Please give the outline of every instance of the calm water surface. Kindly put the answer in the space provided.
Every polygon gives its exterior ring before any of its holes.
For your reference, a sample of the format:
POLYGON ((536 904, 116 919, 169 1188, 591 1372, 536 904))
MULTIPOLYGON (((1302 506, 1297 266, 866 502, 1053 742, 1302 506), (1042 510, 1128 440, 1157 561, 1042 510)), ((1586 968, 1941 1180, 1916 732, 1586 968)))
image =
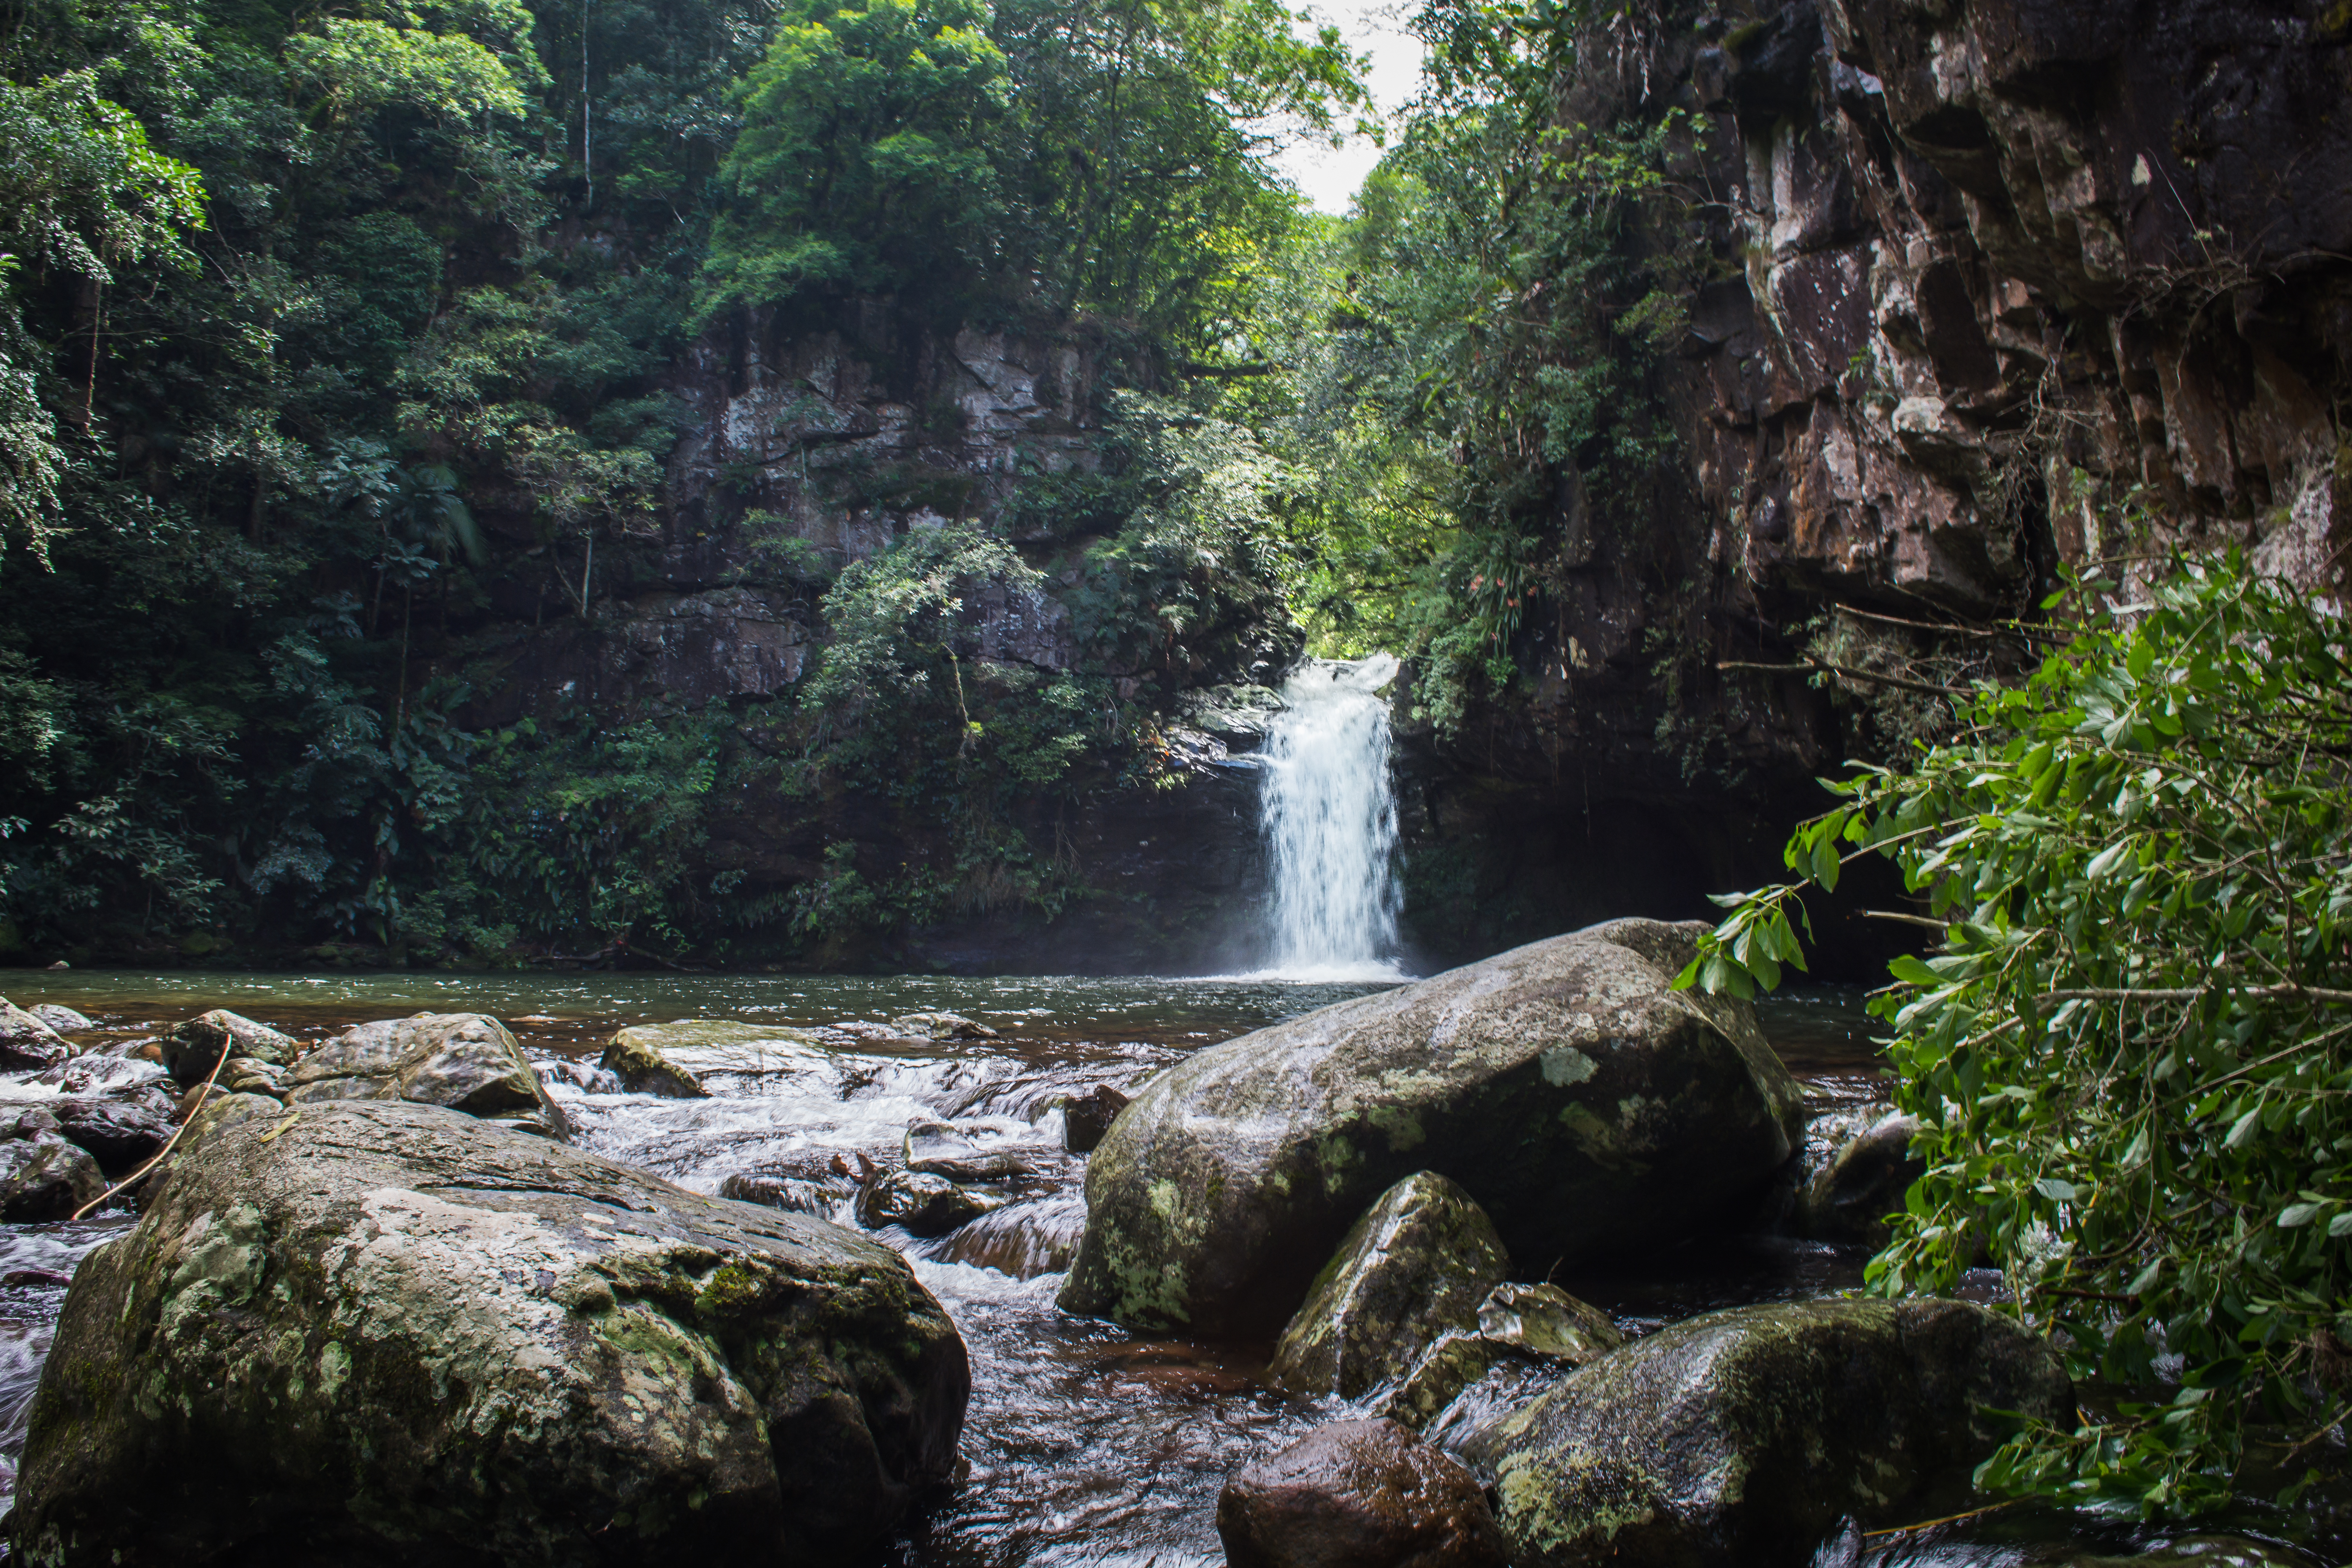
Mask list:
MULTIPOLYGON (((957 1321, 972 1356, 973 1393, 963 1441, 970 1476, 890 1545, 880 1562, 914 1568, 1041 1568, 1053 1563, 1185 1568, 1222 1563, 1213 1510, 1226 1474, 1349 1409, 1337 1401, 1297 1402, 1265 1385, 1266 1345, 1197 1345, 1063 1317, 1052 1303, 1083 1221, 1083 1160, 1061 1152, 1058 1100, 1102 1083, 1129 1089, 1193 1049, 1381 986, 1226 980, 615 974, 332 974, 0 971, 0 992, 21 1005, 58 1002, 93 1017, 100 1042, 136 1038, 220 1005, 311 1039, 362 1020, 424 1011, 482 1011, 509 1021, 573 1121, 580 1144, 709 1194, 737 1173, 776 1178, 809 1208, 849 1224, 850 1186, 835 1160, 892 1160, 910 1120, 938 1118, 1018 1152, 1030 1168, 1006 1205, 936 1241, 884 1230, 957 1321), (623 1093, 593 1058, 614 1027, 683 1016, 814 1027, 836 1049, 824 1069, 713 1081, 714 1098, 683 1101, 623 1093), (941 1046, 908 1040, 889 1021, 917 1011, 952 1011, 996 1029, 1002 1039, 941 1046)), ((1695 1245, 1634 1269, 1562 1271, 1558 1280, 1640 1331, 1714 1307, 1834 1292, 1859 1285, 1861 1257, 1845 1249, 1767 1235, 1695 1245)), ((88 1251, 130 1223, 126 1215, 74 1226, 0 1226, 0 1477, 10 1491, 24 1416, 72 1268, 88 1251)), ((1776 999, 1764 1008, 1768 1036, 1805 1084, 1821 1142, 1885 1092, 1857 994, 1815 991, 1776 999)), ((1990 1567, 2060 1562, 2088 1548, 2127 1551, 2146 1535, 2014 1510, 1953 1527, 1824 1546, 1821 1563, 1990 1567)))

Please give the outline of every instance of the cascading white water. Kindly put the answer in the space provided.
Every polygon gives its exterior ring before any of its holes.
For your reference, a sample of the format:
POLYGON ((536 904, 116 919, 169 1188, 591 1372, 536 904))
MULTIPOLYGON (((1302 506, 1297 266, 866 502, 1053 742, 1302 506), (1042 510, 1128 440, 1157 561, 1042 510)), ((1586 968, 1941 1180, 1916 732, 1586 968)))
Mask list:
POLYGON ((1390 768, 1390 719, 1382 691, 1399 672, 1398 659, 1381 653, 1355 661, 1309 660, 1283 687, 1285 708, 1266 736, 1261 822, 1273 868, 1272 942, 1267 973, 1296 980, 1396 978, 1398 891, 1392 864, 1398 823, 1390 768))

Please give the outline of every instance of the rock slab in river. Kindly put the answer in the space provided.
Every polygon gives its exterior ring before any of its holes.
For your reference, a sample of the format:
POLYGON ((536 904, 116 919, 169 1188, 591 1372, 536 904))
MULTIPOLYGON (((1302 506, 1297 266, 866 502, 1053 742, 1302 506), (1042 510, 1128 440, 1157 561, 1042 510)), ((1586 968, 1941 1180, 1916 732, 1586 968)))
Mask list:
POLYGON ((302 1105, 235 1095, 205 1109, 138 1226, 80 1265, 32 1409, 11 1539, 23 1563, 179 1565, 201 1561, 452 1562, 540 1564, 845 1560, 874 1544, 922 1487, 950 1479, 969 1386, 966 1353, 950 1322, 897 1254, 833 1225, 698 1195, 606 1160, 437 1107, 375 1100, 302 1105))
POLYGON ((17 1224, 63 1220, 104 1194, 105 1181, 92 1154, 61 1137, 59 1121, 46 1109, 31 1108, 18 1110, 5 1128, 0 1130, 0 1220, 17 1224))
POLYGON ((1219 1499, 1216 1523, 1230 1568, 1500 1568, 1506 1561, 1502 1536, 1479 1485, 1462 1467, 1391 1421, 1377 1418, 1335 1422, 1318 1428, 1283 1452, 1244 1468, 1228 1480, 1219 1499))
POLYGON ((1762 1038, 1748 1003, 1670 989, 1704 926, 1624 919, 1539 942, 1392 991, 1338 1004, 1200 1052, 1146 1084, 1091 1157, 1087 1177, 1088 1226, 1060 1302, 1069 1311, 1144 1326, 1216 1333, 1274 1328, 1288 1316, 1352 1222, 1381 1191, 1418 1169, 1451 1177, 1489 1215, 1512 1256, 1540 1270, 1557 1259, 1667 1247, 1727 1216, 1792 1153, 1799 1130, 1800 1089, 1762 1038))
POLYGON ((1626 1340, 1609 1315, 1549 1283, 1505 1282, 1496 1286, 1478 1306, 1475 1331, 1449 1333, 1431 1345, 1380 1407, 1380 1412, 1418 1431, 1425 1431, 1466 1389, 1486 1378, 1498 1363, 1514 1360, 1532 1368, 1567 1368, 1585 1365, 1621 1348, 1626 1340))
MULTIPOLYGON (((174 1026, 159 1039, 163 1064, 183 1086, 192 1088, 205 1081, 226 1055, 232 1065, 239 1058, 249 1058, 280 1068, 292 1064, 299 1051, 299 1042, 285 1034, 226 1010, 215 1009, 174 1026)), ((229 1068, 223 1068, 222 1079, 229 1077, 229 1068)))
POLYGON ((615 1071, 632 1091, 685 1098, 709 1095, 706 1079, 713 1075, 744 1078, 815 1074, 830 1077, 838 1069, 837 1057, 808 1031, 776 1026, 756 1026, 719 1020, 684 1019, 660 1025, 634 1026, 617 1032, 600 1064, 615 1071))
POLYGON ((1496 1479, 1501 1523, 1517 1568, 1611 1563, 1613 1568, 1682 1568, 1688 1563, 1803 1564, 1841 1518, 1894 1524, 1931 1483, 1980 1462, 2000 1440, 1987 1407, 2066 1422, 2074 1410, 2071 1384, 2054 1352, 2018 1322, 1969 1302, 1937 1300, 1880 1301, 1835 1299, 1734 1309, 1677 1322, 1592 1363, 1470 1441, 1465 1456, 1496 1479))
POLYGON ((1426 1171, 1414 1173, 1384 1193, 1352 1227, 1280 1337, 1270 1369, 1273 1376, 1293 1394, 1307 1396, 1334 1393, 1349 1400, 1403 1377, 1425 1348, 1442 1335, 1473 1326, 1481 1302, 1509 1270, 1509 1258, 1488 1217, 1454 1182, 1426 1171))
POLYGON ((497 1020, 481 1014, 418 1014, 407 1018, 360 1024, 306 1055, 294 1068, 287 1100, 298 1104, 348 1100, 383 1099, 447 1107, 477 1117, 509 1121, 520 1129, 557 1138, 568 1136, 568 1125, 511 1034, 497 1020))
POLYGON ((1073 1153, 1088 1153, 1098 1146, 1121 1110, 1129 1102, 1129 1096, 1108 1085, 1097 1085, 1085 1094, 1070 1097, 1063 1105, 1065 1151, 1073 1153))

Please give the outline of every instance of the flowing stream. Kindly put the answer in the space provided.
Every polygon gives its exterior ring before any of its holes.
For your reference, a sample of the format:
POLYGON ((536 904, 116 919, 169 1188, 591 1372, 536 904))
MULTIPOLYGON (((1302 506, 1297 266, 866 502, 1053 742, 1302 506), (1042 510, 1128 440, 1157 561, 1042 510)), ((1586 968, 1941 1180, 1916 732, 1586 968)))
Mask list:
MULTIPOLYGON (((21 1005, 57 1001, 99 1019, 89 1047, 118 1049, 218 1005, 314 1040, 352 1022, 424 1010, 484 1010, 509 1020, 588 1147, 708 1194, 732 1175, 760 1177, 784 1204, 851 1224, 852 1189, 835 1159, 893 1160, 909 1121, 942 1119, 1025 1164, 1005 1205, 937 1240, 882 1230, 956 1321, 972 1358, 972 1395, 961 1447, 970 1473, 871 1559, 893 1568, 1210 1567, 1223 1561, 1213 1516, 1226 1475, 1350 1409, 1336 1400, 1297 1402, 1265 1384, 1266 1344, 1194 1343, 1064 1317, 1053 1303, 1083 1221, 1083 1158, 1062 1152, 1058 1100, 1106 1083, 1127 1089, 1202 1046, 1378 986, 1147 979, 976 979, 598 974, 290 976, 0 973, 0 992, 21 1005), (625 1093, 596 1064, 596 1048, 616 1026, 688 1016, 811 1026, 835 1049, 825 1068, 712 1079, 715 1099, 685 1101, 625 1093), (1002 1038, 938 1043, 910 1039, 890 1021, 910 1012, 950 1010, 994 1028, 1002 1038)), ((1563 1272, 1559 1281, 1639 1333, 1702 1310, 1854 1288, 1864 1259, 1852 1250, 1761 1234, 1699 1242, 1632 1270, 1563 1272)), ((0 1226, 0 1491, 11 1491, 25 1415, 72 1270, 83 1255, 131 1221, 119 1215, 81 1225, 0 1226)), ((2065 1563, 2085 1549, 2128 1550, 2154 1533, 2017 1510, 1930 1531, 1831 1549, 1826 1563, 1994 1568, 2065 1563)), ((1767 1005, 1767 1033, 1802 1080, 1821 1125, 1884 1092, 1854 998, 1831 994, 1767 1005)), ((0 1101, 36 1095, 40 1087, 0 1077, 0 1101)))
POLYGON ((1267 973, 1299 980, 1347 981, 1402 978, 1396 964, 1399 894, 1393 867, 1398 821, 1390 769, 1391 727, 1384 690, 1400 671, 1396 658, 1380 653, 1354 661, 1308 660, 1283 686, 1284 710, 1267 734, 1261 818, 1273 873, 1272 941, 1267 973))

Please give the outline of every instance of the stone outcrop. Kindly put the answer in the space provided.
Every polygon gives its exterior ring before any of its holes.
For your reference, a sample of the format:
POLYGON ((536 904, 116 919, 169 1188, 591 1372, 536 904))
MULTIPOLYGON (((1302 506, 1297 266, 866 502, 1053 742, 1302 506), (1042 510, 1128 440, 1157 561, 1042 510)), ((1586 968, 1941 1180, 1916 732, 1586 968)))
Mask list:
POLYGON ((1665 1247, 1732 1216, 1795 1148, 1798 1088, 1763 1041, 1747 1004, 1669 989, 1701 928, 1623 920, 1525 947, 1402 988, 1336 1005, 1197 1053, 1145 1085, 1088 1160, 1087 1232, 1060 1301, 1074 1313, 1209 1333, 1274 1328, 1302 1300, 1313 1275, 1374 1198, 1406 1175, 1426 1169, 1452 1179, 1487 1214, 1511 1255, 1533 1269, 1606 1253, 1665 1247))
POLYGON ((1500 1531, 1476 1482, 1461 1466, 1392 1422, 1376 1418, 1329 1423, 1277 1454, 1247 1466, 1230 1478, 1219 1499, 1215 1521, 1231 1568, 1501 1568, 1506 1561, 1500 1531))
POLYGON ((1936 1300, 1880 1301, 1832 1300, 1735 1309, 1683 1321, 1596 1361, 1470 1442, 1465 1458, 1494 1479, 1512 1563, 1523 1568, 1611 1563, 1644 1568, 1712 1562, 1803 1565, 1843 1517, 1873 1526, 1897 1522, 1930 1486, 1965 1472, 1994 1449, 2003 1431, 1989 1409, 2060 1422, 2073 1419, 2073 1389, 2053 1350, 2023 1325, 1971 1303, 1936 1300))
POLYGON ((1269 1373, 1293 1394, 1308 1396, 1331 1393, 1349 1400, 1402 1378, 1426 1347, 1442 1335, 1473 1327, 1481 1302, 1509 1270, 1509 1258, 1486 1215, 1453 1181, 1420 1171, 1382 1194, 1351 1228, 1278 1340, 1269 1373))
POLYGON ((63 1220, 103 1194, 106 1184, 94 1156, 62 1135, 60 1123, 48 1109, 29 1108, 16 1110, 0 1128, 0 1220, 16 1224, 63 1220))
POLYGON ((448 1108, 553 1138, 568 1137, 568 1125, 515 1039, 501 1023, 484 1015, 421 1013, 405 1019, 376 1021, 357 1026, 304 1056, 294 1068, 286 1098, 297 1105, 348 1100, 398 1100, 448 1108))
POLYGON ((893 1252, 824 1222, 703 1197, 602 1159, 444 1109, 391 1099, 280 1104, 235 1095, 205 1109, 135 1229, 89 1257, 75 1278, 32 1411, 10 1537, 19 1561, 46 1565, 236 1561, 617 1563, 714 1561, 846 1561, 871 1548, 922 1489, 950 1479, 968 1388, 965 1352, 949 1320, 893 1252))

